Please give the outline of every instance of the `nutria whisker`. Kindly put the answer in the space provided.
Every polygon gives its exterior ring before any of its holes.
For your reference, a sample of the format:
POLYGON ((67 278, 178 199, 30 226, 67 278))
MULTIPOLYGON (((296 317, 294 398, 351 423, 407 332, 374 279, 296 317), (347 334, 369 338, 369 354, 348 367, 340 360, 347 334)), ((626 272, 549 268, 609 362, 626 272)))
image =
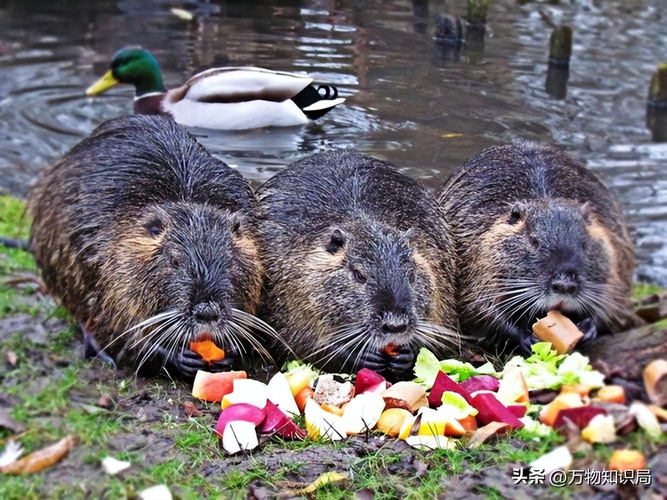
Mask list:
POLYGON ((141 330, 160 322, 173 318, 179 315, 179 312, 176 310, 167 310, 154 315, 143 321, 129 328, 117 336, 104 346, 103 349, 106 349, 113 345, 119 339, 131 332, 136 332, 137 330, 141 330))
MULTIPOLYGON (((172 324, 158 335, 152 331, 150 335, 140 339, 140 343, 144 344, 138 351, 137 357, 142 356, 137 364, 136 362, 135 377, 136 377, 145 363, 153 357, 157 352, 161 348, 167 349, 163 345, 164 340, 178 339, 177 333, 180 333, 185 325, 183 321, 178 321, 172 324)), ((165 368, 168 357, 164 357, 162 360, 161 367, 165 368)))
POLYGON ((346 326, 334 332, 330 337, 328 343, 303 357, 303 359, 309 359, 325 351, 330 350, 338 344, 339 345, 344 342, 348 341, 348 339, 355 337, 363 327, 363 325, 355 324, 350 326, 346 326))
POLYGON ((270 336, 273 339, 279 341, 292 355, 294 353, 288 343, 269 325, 255 316, 239 309, 232 308, 232 316, 233 320, 244 326, 255 329, 270 336))
POLYGON ((359 344, 365 340, 369 342, 373 336, 367 335, 367 331, 363 325, 359 325, 358 329, 351 331, 352 334, 348 336, 349 340, 341 345, 342 340, 335 343, 331 343, 327 346, 331 352, 326 353, 326 357, 321 358, 322 363, 321 367, 322 371, 330 362, 335 361, 337 356, 347 350, 349 352, 343 363, 339 366, 343 367, 345 366, 350 356, 355 352, 359 344))
MULTIPOLYGON (((180 314, 177 313, 173 315, 163 318, 158 322, 153 322, 146 325, 141 329, 133 331, 131 335, 126 338, 122 348, 117 355, 118 361, 122 359, 127 351, 136 348, 143 340, 155 337, 165 328, 180 320, 180 314), (149 327, 154 327, 147 336, 144 333, 149 327)), ((120 339, 130 331, 126 331, 110 342, 109 346, 119 339, 120 339)))
POLYGON ((275 363, 275 361, 273 357, 268 351, 252 334, 252 333, 242 326, 230 320, 226 323, 230 328, 230 338, 234 336, 231 333, 232 330, 236 332, 241 338, 246 340, 251 346, 255 348, 262 358, 268 362, 275 363))

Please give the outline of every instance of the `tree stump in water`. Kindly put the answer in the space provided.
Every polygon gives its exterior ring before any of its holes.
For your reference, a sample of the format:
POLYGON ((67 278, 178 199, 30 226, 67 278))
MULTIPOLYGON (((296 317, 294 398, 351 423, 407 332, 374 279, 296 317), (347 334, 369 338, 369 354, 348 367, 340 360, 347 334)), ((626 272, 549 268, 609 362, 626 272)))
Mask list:
POLYGON ((594 341, 592 345, 582 352, 590 358, 592 365, 608 377, 621 379, 633 382, 639 381, 643 386, 643 370, 650 362, 656 359, 667 359, 667 328, 654 325, 648 325, 642 327, 612 335, 601 336, 594 341))

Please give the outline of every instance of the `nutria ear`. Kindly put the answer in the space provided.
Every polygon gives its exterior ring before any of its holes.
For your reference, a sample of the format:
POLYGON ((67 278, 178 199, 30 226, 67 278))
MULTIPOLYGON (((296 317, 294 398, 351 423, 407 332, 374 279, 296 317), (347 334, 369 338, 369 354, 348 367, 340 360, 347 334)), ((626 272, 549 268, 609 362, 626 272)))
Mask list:
POLYGON ((412 242, 413 239, 415 235, 415 231, 414 228, 410 228, 402 233, 402 235, 408 242, 412 242))
POLYGON ((329 253, 334 254, 340 249, 344 247, 346 239, 344 232, 338 228, 334 228, 331 233, 330 241, 326 244, 326 249, 329 253))
POLYGON ((510 223, 519 221, 523 219, 525 215, 526 209, 525 205, 522 203, 518 203, 511 207, 510 216, 510 223))
POLYGON ((587 221, 591 220, 592 215, 594 215, 594 209, 593 204, 588 201, 581 205, 580 209, 582 217, 587 221))

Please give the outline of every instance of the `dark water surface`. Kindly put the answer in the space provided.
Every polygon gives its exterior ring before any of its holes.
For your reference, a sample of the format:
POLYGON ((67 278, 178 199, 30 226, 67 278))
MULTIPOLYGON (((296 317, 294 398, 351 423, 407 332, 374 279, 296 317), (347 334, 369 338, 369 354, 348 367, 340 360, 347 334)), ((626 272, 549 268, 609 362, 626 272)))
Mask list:
POLYGON ((335 147, 354 148, 389 160, 436 189, 456 165, 486 147, 520 137, 555 143, 588 163, 619 193, 634 229, 640 262, 638 278, 667 283, 667 144, 654 144, 646 127, 646 98, 649 79, 658 62, 667 59, 667 2, 663 0, 573 0, 559 4, 492 0, 485 40, 471 40, 459 53, 434 44, 435 17, 444 14, 465 14, 465 1, 391 0, 225 2, 127 1, 64 1, 0 0, 0 190, 23 196, 36 174, 105 120, 131 111, 133 90, 121 86, 98 98, 86 98, 82 91, 104 71, 115 50, 134 43, 152 50, 162 66, 167 87, 179 85, 194 72, 211 66, 254 65, 280 70, 309 72, 320 83, 335 84, 349 101, 319 121, 304 127, 228 133, 195 129, 195 134, 213 152, 258 184, 288 163, 319 150, 335 147), (548 40, 553 24, 567 23, 574 27, 574 46, 566 98, 558 101, 545 92, 548 40), (196 22, 185 22, 170 14, 170 7, 184 7, 196 13, 196 22))

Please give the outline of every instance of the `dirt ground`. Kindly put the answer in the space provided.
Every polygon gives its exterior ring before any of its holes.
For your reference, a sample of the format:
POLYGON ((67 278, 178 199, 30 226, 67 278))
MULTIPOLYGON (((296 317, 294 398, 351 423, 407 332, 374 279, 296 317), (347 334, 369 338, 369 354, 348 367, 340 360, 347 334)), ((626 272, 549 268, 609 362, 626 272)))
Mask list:
MULTIPOLYGON (((132 498, 145 487, 166 483, 176 498, 274 498, 300 483, 310 482, 326 471, 335 471, 351 476, 347 483, 328 486, 318 491, 317 498, 535 498, 535 485, 513 484, 512 471, 553 447, 555 442, 529 443, 515 439, 503 439, 478 451, 457 451, 419 452, 400 442, 373 436, 353 438, 342 444, 292 443, 269 440, 251 454, 229 457, 220 448, 212 429, 220 407, 193 400, 187 384, 163 378, 144 379, 124 370, 116 372, 98 362, 80 361, 80 336, 50 299, 29 288, 18 289, 9 311, 0 320, 0 359, 2 388, 0 395, 0 446, 13 434, 30 452, 71 433, 81 440, 63 461, 37 475, 15 477, 0 476, 0 498, 132 498), (132 461, 132 469, 115 478, 105 474, 99 463, 105 455, 132 461), (188 416, 183 403, 193 402, 201 415, 188 416)), ((569 487, 565 491, 543 486, 538 494, 545 498, 659 498, 667 493, 667 484, 658 482, 667 474, 667 453, 664 444, 643 452, 653 455, 654 489, 569 487)), ((584 467, 603 467, 606 453, 593 449, 578 462, 584 467)))

